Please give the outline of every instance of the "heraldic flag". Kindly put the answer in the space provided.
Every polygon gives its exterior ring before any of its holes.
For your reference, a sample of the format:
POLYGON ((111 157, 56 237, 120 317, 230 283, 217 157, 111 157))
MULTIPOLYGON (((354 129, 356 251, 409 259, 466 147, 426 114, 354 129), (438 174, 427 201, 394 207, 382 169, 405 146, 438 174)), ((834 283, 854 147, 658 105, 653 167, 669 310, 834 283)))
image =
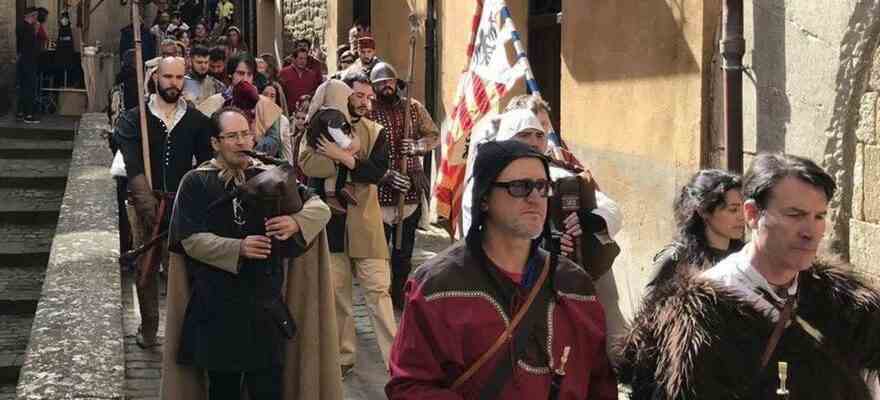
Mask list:
POLYGON ((472 24, 471 40, 467 50, 468 58, 467 69, 462 72, 457 88, 456 96, 449 123, 443 125, 442 159, 439 167, 440 176, 435 190, 438 216, 448 224, 450 234, 454 234, 461 212, 462 191, 465 186, 464 180, 466 169, 468 142, 472 129, 480 119, 497 106, 501 99, 525 73, 528 66, 524 53, 516 54, 515 61, 512 65, 508 58, 507 43, 519 41, 519 35, 514 26, 509 10, 503 0, 476 0, 477 4, 472 24))

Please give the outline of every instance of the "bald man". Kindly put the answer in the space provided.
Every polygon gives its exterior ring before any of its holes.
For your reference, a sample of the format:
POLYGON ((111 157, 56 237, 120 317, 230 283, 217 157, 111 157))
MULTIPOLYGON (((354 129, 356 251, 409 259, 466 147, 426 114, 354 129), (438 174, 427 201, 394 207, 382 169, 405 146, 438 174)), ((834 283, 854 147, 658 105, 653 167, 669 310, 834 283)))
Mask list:
MULTIPOLYGON (((165 57, 160 60, 153 82, 157 91, 149 96, 146 113, 150 160, 150 183, 146 176, 142 153, 139 108, 133 108, 123 113, 113 136, 123 155, 128 179, 129 196, 128 207, 135 247, 150 240, 157 225, 162 229, 167 226, 174 195, 183 176, 197 165, 212 158, 213 151, 209 142, 214 129, 208 117, 186 103, 182 95, 183 84, 186 67, 184 59, 179 57, 165 57)), ((158 286, 157 273, 160 261, 164 266, 167 259, 167 247, 163 242, 155 247, 163 251, 162 257, 151 257, 155 261, 148 265, 143 261, 149 257, 140 257, 138 268, 138 294, 141 317, 141 322, 136 342, 144 348, 159 346, 160 342, 156 335, 158 327, 158 286)))

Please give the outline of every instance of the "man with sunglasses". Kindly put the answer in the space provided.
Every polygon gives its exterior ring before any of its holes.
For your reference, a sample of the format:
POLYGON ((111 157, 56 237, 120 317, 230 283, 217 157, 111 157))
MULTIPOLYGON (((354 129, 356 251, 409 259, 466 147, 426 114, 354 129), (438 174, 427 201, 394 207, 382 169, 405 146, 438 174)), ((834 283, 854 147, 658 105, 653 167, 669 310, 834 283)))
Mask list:
POLYGON ((577 264, 541 249, 538 242, 550 238, 546 207, 552 191, 547 158, 527 145, 511 140, 485 143, 480 147, 474 171, 472 223, 465 239, 420 266, 407 283, 406 306, 392 352, 390 381, 385 389, 390 399, 461 398, 547 399, 554 390, 558 399, 617 400, 616 381, 605 351, 605 325, 602 305, 597 301, 590 276, 577 264))
MULTIPOLYGON (((193 159, 199 163, 210 160, 212 152, 210 141, 213 130, 210 120, 187 102, 182 95, 185 72, 185 59, 178 57, 168 57, 160 59, 154 83, 158 92, 151 95, 146 106, 146 114, 152 182, 147 182, 143 157, 138 107, 132 108, 121 115, 114 134, 114 141, 122 153, 127 173, 129 194, 128 207, 135 247, 150 240, 155 230, 155 225, 167 226, 174 195, 183 176, 194 167, 193 159), (165 209, 164 215, 157 215, 160 209, 165 209), (159 207, 165 201, 166 207, 159 207)), ((159 321, 158 280, 154 271, 158 270, 155 265, 138 269, 138 273, 150 275, 138 280, 146 283, 137 286, 141 318, 141 326, 138 332, 137 343, 143 347, 153 347, 159 344, 156 337, 159 321)), ((159 244, 163 254, 162 260, 167 260, 166 246, 159 244)), ((157 263, 161 257, 152 257, 157 263)))

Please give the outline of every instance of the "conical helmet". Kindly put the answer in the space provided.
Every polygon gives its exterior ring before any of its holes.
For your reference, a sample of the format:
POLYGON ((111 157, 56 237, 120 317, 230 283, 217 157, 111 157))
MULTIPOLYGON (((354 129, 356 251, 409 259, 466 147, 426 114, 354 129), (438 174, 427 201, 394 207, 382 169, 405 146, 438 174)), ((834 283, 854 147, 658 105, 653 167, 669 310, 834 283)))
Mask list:
POLYGON ((387 80, 398 79, 397 71, 389 64, 384 62, 380 62, 373 67, 370 73, 370 80, 373 84, 387 80))

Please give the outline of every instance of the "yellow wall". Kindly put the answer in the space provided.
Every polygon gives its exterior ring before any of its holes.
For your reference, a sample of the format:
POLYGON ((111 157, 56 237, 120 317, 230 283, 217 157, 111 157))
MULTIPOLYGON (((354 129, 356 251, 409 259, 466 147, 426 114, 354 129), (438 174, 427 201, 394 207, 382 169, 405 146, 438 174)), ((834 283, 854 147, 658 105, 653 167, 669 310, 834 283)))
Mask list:
POLYGON ((413 97, 424 103, 425 67, 425 30, 426 0, 373 0, 371 4, 371 27, 376 44, 376 52, 379 57, 393 66, 401 79, 406 79, 408 75, 408 67, 410 63, 410 53, 409 44, 410 30, 408 22, 408 15, 413 12, 419 17, 420 23, 419 29, 416 35, 414 73, 415 73, 413 97))
POLYGON ((622 206, 625 217, 624 231, 619 239, 624 252, 616 264, 615 270, 625 303, 635 304, 645 281, 652 255, 672 239, 674 229, 671 210, 673 197, 689 176, 700 167, 701 141, 707 119, 702 105, 708 91, 704 74, 710 63, 715 27, 719 16, 718 1, 689 0, 635 0, 595 1, 565 0, 562 33, 562 56, 561 129, 565 139, 594 173, 603 189, 622 206))

